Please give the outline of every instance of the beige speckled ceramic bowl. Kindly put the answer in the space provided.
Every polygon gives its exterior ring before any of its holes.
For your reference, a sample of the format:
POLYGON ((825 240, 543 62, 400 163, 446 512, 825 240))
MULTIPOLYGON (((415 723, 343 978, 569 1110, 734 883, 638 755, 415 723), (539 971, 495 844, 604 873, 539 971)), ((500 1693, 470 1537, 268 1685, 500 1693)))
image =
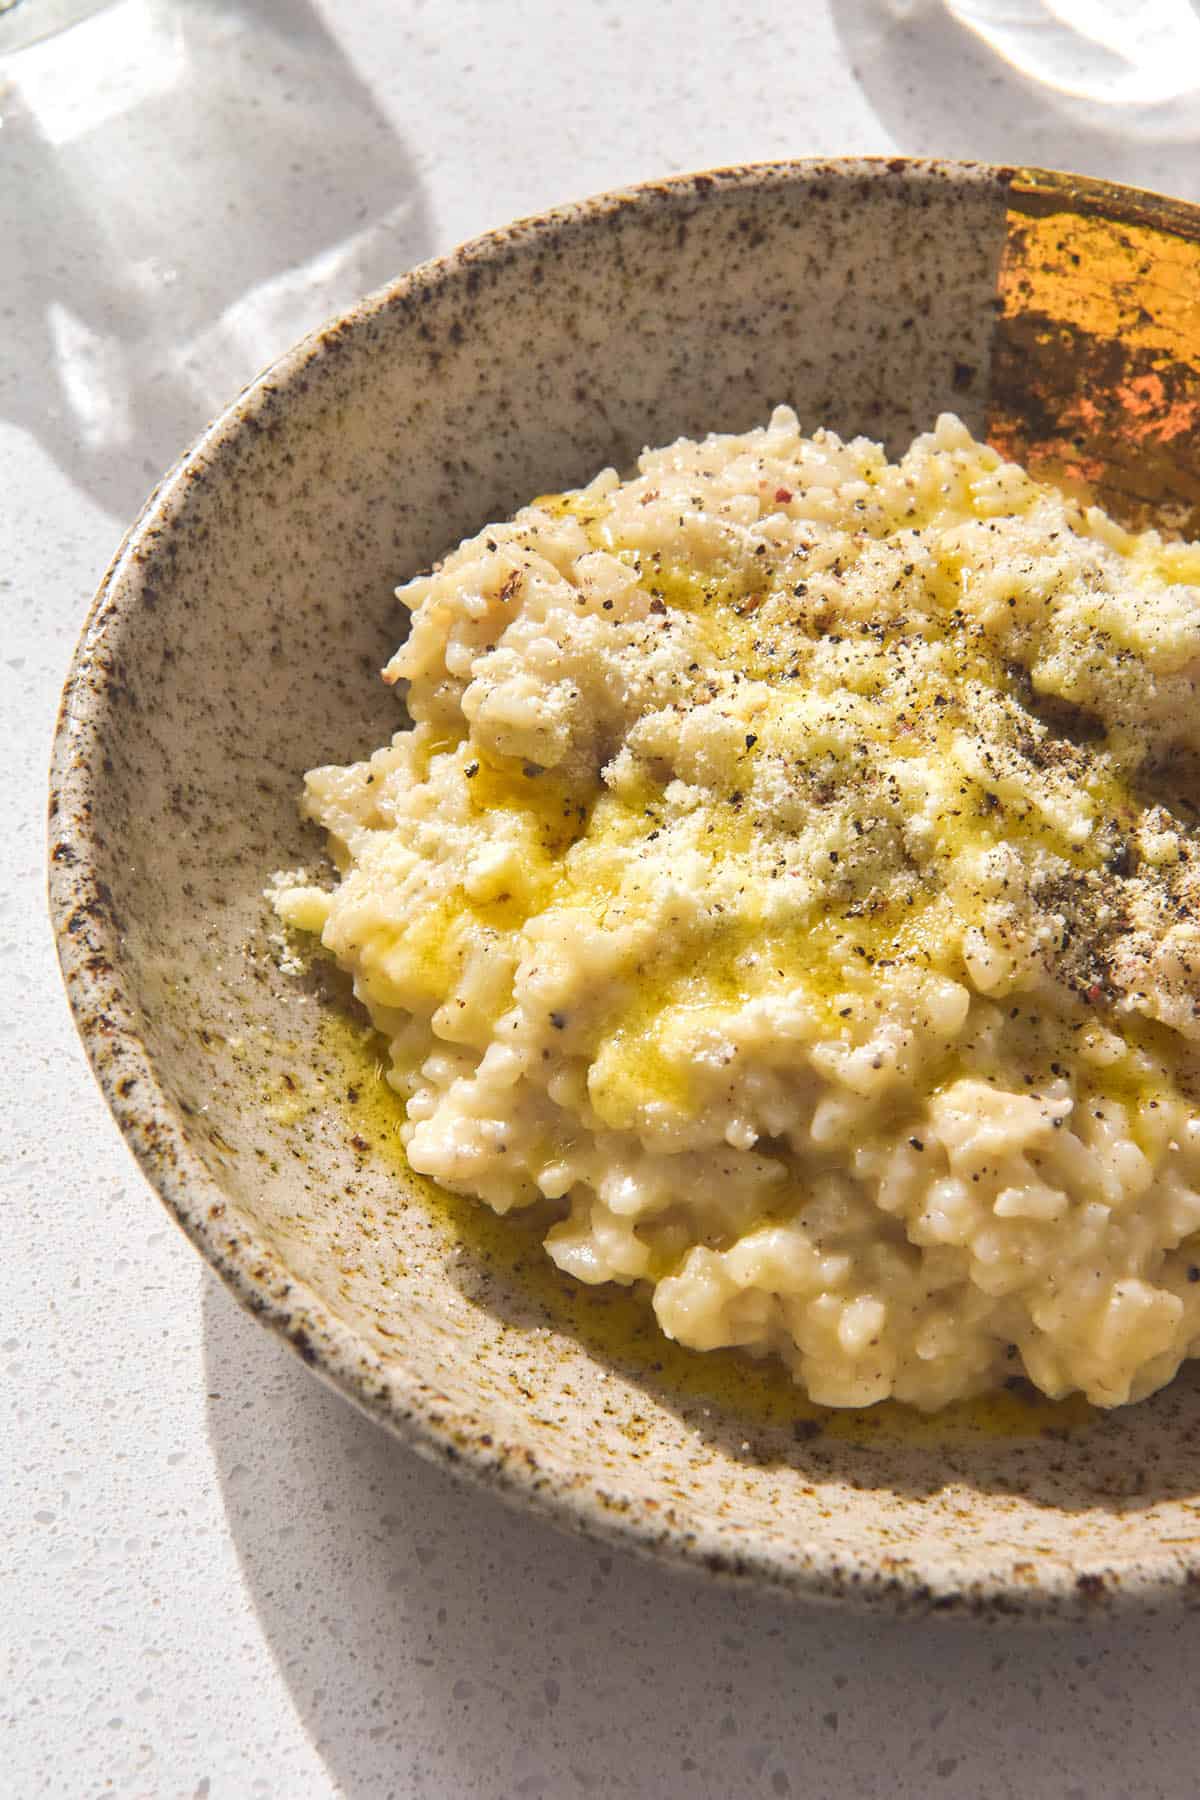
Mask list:
POLYGON ((295 807, 303 769, 373 748, 396 721, 396 701, 375 677, 402 628, 393 586, 490 517, 678 434, 745 428, 786 398, 808 425, 874 433, 896 449, 945 406, 1040 467, 1097 487, 1120 513, 1189 519, 1197 503, 1197 212, 1149 197, 1037 172, 892 162, 778 165, 682 179, 596 200, 490 236, 397 282, 294 350, 232 405, 155 493, 104 580, 70 673, 55 752, 50 830, 53 910, 70 1000, 102 1087, 151 1183, 232 1290, 325 1377, 420 1450, 566 1525, 680 1562, 803 1596, 915 1611, 1056 1616, 1178 1602, 1200 1592, 1200 1394, 1192 1377, 1123 1414, 1005 1402, 920 1425, 887 1408, 861 1419, 814 1414, 779 1380, 728 1357, 689 1357, 658 1344, 630 1297, 579 1290, 547 1271, 535 1239, 429 1197, 402 1171, 373 1072, 320 965, 303 978, 281 969, 262 890, 272 871, 320 856, 295 807))

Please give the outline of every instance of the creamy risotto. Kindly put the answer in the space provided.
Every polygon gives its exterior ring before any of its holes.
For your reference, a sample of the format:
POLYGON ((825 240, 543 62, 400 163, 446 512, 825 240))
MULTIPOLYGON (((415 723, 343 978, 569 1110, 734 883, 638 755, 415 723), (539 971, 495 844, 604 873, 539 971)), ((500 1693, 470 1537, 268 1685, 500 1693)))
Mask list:
POLYGON ((364 762, 307 776, 306 813, 326 829, 341 878, 330 893, 293 871, 272 889, 283 919, 322 937, 387 1041, 412 1167, 504 1214, 545 1198, 557 1205, 545 1249, 582 1282, 644 1283, 664 1333, 698 1350, 731 1345, 780 1356, 816 1402, 859 1408, 891 1395, 929 1410, 1023 1374, 1052 1397, 1080 1390, 1102 1407, 1139 1399, 1167 1381, 1200 1341, 1200 835, 1191 794, 1200 794, 1200 549, 1127 533, 1007 464, 947 415, 896 464, 873 442, 805 435, 785 407, 763 429, 647 451, 630 481, 605 470, 585 490, 545 497, 468 541, 400 593, 412 625, 384 678, 404 685, 412 725, 364 762))

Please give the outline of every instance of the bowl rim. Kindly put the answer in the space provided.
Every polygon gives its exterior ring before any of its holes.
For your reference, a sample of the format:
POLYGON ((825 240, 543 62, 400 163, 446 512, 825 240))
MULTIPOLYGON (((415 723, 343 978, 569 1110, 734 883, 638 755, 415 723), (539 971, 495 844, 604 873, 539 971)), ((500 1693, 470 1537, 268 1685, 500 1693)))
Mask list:
POLYGON ((222 446, 342 337, 419 292, 459 281, 473 267, 631 208, 643 210, 746 188, 803 187, 832 182, 994 187, 1003 194, 1018 180, 1070 185, 1073 197, 1163 221, 1200 221, 1196 205, 1091 178, 1017 166, 900 156, 779 159, 677 174, 571 201, 479 235, 373 291, 301 339, 242 389, 162 477, 122 539, 85 617, 60 701, 51 759, 48 825, 48 906, 66 992, 92 1072, 141 1171, 187 1236, 241 1304, 292 1347, 316 1374, 429 1460, 448 1465, 508 1502, 569 1530, 672 1564, 812 1603, 932 1616, 1055 1621, 1156 1610, 1196 1599, 1200 1554, 1121 1566, 1119 1581, 1080 1574, 1056 1558, 1040 1564, 1033 1583, 1015 1581, 997 1569, 985 1573, 805 1544, 792 1557, 692 1519, 683 1521, 636 1494, 610 1493, 588 1477, 544 1469, 522 1455, 507 1459, 454 1419, 454 1404, 403 1363, 385 1360, 285 1264, 271 1245, 228 1218, 223 1190, 188 1143, 183 1121, 157 1080, 153 1060, 120 985, 121 928, 110 894, 95 870, 90 796, 92 762, 107 703, 108 652, 124 618, 138 606, 158 542, 169 535, 191 482, 204 476, 222 446))

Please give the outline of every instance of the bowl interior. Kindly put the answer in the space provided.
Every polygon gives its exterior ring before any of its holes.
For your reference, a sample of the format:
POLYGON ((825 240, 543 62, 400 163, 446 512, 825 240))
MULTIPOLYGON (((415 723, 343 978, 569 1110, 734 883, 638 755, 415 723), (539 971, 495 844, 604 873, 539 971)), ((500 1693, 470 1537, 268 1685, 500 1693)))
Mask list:
MULTIPOLYGON (((233 408, 156 496, 110 572, 71 673, 58 748, 51 834, 54 902, 69 990, 104 1089, 151 1177, 217 1268, 329 1377, 429 1451, 459 1458, 502 1488, 585 1528, 820 1597, 851 1593, 897 1605, 1060 1611, 1183 1590, 1200 1487, 1200 1400, 1189 1376, 1149 1403, 1113 1417, 1007 1399, 925 1423, 883 1408, 861 1420, 817 1413, 769 1370, 670 1351, 629 1296, 578 1290, 549 1269, 534 1234, 428 1192, 402 1168, 374 1057, 329 969, 291 972, 262 891, 277 868, 319 863, 322 846, 295 806, 305 768, 366 753, 402 721, 377 672, 404 629, 393 587, 488 519, 679 434, 745 428, 786 399, 805 424, 880 437, 895 451, 944 409, 1071 480, 1089 480, 1130 513, 1168 498, 1187 517, 1196 474, 1165 451, 1147 493, 1114 449, 1134 396, 1148 455, 1179 439, 1180 393, 1144 320, 1123 364, 1121 307, 1067 316, 1111 282, 1112 233, 1137 227, 1177 272, 1191 267, 1191 217, 1112 190, 994 171, 893 164, 797 165, 672 182, 511 229, 411 277, 292 354, 233 408), (1087 395, 1102 350, 1116 411, 1087 395)), ((1141 277, 1141 307, 1170 313, 1170 367, 1190 368, 1200 329, 1141 277)))

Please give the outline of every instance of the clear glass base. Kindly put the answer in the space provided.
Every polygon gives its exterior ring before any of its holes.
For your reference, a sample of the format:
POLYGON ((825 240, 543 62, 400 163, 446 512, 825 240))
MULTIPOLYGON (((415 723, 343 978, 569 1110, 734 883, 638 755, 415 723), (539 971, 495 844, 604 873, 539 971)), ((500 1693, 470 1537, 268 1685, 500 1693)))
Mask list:
POLYGON ((27 47, 53 35, 101 10, 111 0, 0 0, 0 57, 27 47))
POLYGON ((1020 72, 1065 94, 1109 105, 1162 105, 1200 87, 1200 17, 1193 0, 945 0, 947 11, 1020 72))

